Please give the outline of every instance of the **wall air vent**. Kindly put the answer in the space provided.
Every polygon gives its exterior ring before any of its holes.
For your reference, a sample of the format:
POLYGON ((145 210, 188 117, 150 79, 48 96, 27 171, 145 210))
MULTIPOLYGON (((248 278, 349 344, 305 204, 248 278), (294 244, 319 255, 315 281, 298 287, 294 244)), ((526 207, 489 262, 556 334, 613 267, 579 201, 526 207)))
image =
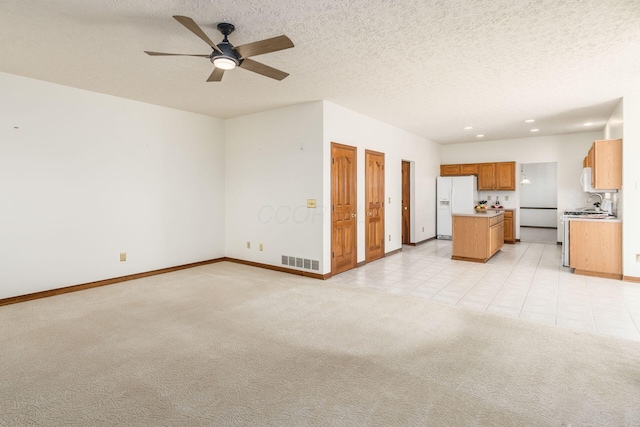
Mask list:
POLYGON ((282 265, 286 265, 299 268, 318 271, 319 269, 319 261, 295 257, 284 255, 282 255, 282 265))

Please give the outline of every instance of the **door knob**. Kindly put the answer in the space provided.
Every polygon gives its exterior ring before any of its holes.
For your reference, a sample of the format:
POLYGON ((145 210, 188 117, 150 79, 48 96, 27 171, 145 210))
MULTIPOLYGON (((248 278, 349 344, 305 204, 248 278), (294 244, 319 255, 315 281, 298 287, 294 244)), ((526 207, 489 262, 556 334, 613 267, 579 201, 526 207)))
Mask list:
POLYGON ((357 217, 356 216, 356 213, 352 213, 351 216, 353 218, 357 217))
POLYGON ((373 214, 369 211, 368 213, 367 211, 367 215, 370 216, 373 214))
POLYGON ((405 206, 404 209, 405 210, 409 209, 405 206))

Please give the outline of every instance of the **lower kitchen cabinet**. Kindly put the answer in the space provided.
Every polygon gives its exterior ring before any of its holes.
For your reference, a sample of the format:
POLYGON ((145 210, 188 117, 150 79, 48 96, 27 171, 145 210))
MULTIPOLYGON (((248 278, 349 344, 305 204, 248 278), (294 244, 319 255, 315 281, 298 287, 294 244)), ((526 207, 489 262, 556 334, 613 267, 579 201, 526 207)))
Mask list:
POLYGON ((571 220, 569 224, 570 228, 569 237, 569 261, 570 267, 575 269, 575 274, 622 279, 622 223, 590 220, 580 221, 571 220))
POLYGON ((484 214, 454 214, 452 218, 453 223, 452 240, 452 259, 468 261, 485 262, 504 246, 504 216, 502 212, 490 212, 484 214))
POLYGON ((504 210, 504 243, 516 243, 516 236, 514 224, 515 224, 514 217, 514 210, 504 210))

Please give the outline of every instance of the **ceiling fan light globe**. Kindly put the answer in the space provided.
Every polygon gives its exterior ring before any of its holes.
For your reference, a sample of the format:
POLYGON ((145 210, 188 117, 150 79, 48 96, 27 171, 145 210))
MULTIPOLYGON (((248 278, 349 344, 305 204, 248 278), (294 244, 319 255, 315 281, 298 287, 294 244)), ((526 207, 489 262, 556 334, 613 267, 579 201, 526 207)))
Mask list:
POLYGON ((218 57, 214 57, 212 61, 215 67, 224 70, 229 70, 233 69, 237 66, 237 62, 231 58, 226 57, 222 56, 216 56, 218 57))

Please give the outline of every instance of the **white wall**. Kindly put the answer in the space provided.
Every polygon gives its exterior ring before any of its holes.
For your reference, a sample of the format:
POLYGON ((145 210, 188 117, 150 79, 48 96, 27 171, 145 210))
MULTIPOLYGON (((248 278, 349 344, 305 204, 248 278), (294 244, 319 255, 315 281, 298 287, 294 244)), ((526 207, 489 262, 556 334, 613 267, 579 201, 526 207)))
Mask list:
POLYGON ((640 263, 636 259, 640 251, 640 169, 637 164, 640 157, 640 94, 625 96, 621 106, 623 111, 624 121, 618 107, 615 110, 609 121, 609 135, 613 138, 620 138, 621 121, 623 124, 622 135, 623 141, 623 179, 622 198, 623 238, 623 276, 640 278, 640 263))
MULTIPOLYGON (((401 165, 403 160, 412 162, 413 193, 411 214, 413 227, 411 242, 420 242, 436 235, 435 223, 435 178, 439 175, 440 155, 440 145, 418 136, 329 102, 324 101, 324 174, 325 190, 323 196, 325 206, 330 206, 331 200, 330 184, 331 180, 331 167, 330 163, 331 143, 334 142, 357 147, 357 159, 358 227, 357 231, 358 249, 358 262, 365 261, 365 232, 364 221, 365 150, 372 150, 385 153, 385 198, 387 202, 385 209, 385 252, 391 252, 402 247, 401 208, 401 165)), ((325 215, 324 256, 326 272, 330 271, 331 241, 331 215, 325 215)))
MULTIPOLYGON (((582 190, 579 184, 579 179, 582 169, 582 162, 594 140, 602 138, 602 133, 598 132, 584 133, 505 140, 451 144, 442 146, 442 163, 467 163, 513 161, 517 162, 516 169, 520 170, 520 163, 532 163, 557 162, 558 168, 558 223, 562 212, 566 209, 576 208, 585 206, 587 195, 582 190)), ((519 184, 509 201, 505 203, 505 207, 519 207, 519 184)), ((519 237, 520 214, 518 209, 516 215, 517 237, 519 237)), ((558 228, 558 242, 562 239, 561 228, 558 228)))
POLYGON ((282 266, 281 255, 321 261, 320 271, 304 270, 316 273, 323 272, 323 217, 326 207, 323 203, 323 186, 322 101, 317 101, 226 120, 226 253, 228 257, 272 265, 282 266), (307 199, 317 199, 317 208, 306 208, 307 199), (265 250, 258 251, 260 242, 265 250), (247 242, 251 242, 251 247, 247 249, 247 242))
POLYGON ((216 258, 224 256, 224 129, 222 120, 0 73, 0 230, 0 298, 4 298, 216 258), (127 262, 119 262, 119 252, 127 252, 127 262))

